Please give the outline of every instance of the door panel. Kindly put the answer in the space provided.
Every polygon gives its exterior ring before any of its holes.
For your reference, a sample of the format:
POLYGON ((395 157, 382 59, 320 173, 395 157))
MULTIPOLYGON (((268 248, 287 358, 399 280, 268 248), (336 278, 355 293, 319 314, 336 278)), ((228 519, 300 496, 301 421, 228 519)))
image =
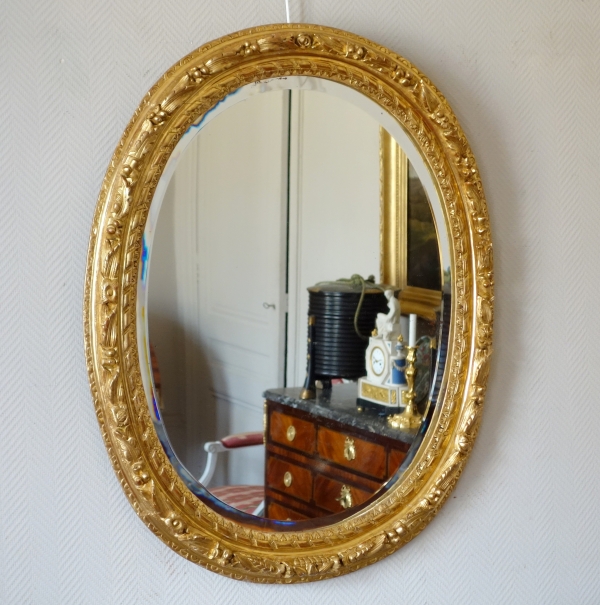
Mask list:
MULTIPOLYGON (((205 125, 182 155, 166 195, 155 236, 154 249, 169 252, 150 269, 155 283, 171 285, 159 292, 150 288, 149 313, 153 315, 150 326, 165 326, 151 334, 161 366, 168 368, 163 414, 177 454, 196 478, 202 473, 205 461, 204 443, 238 431, 262 430, 262 392, 283 382, 285 308, 285 226, 287 214, 288 92, 281 91, 255 96, 226 110, 205 125), (162 302, 172 313, 168 324, 156 320, 162 302)), ((241 482, 263 483, 262 447, 223 455, 213 485, 241 482)))

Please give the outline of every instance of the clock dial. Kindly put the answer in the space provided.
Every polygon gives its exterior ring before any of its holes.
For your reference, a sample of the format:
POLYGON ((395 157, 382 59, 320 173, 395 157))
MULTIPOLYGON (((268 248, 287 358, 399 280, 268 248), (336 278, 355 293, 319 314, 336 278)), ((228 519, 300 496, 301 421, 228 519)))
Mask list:
POLYGON ((375 347, 371 353, 371 366, 373 371, 376 376, 380 376, 384 372, 385 366, 385 358, 383 350, 379 347, 375 347))

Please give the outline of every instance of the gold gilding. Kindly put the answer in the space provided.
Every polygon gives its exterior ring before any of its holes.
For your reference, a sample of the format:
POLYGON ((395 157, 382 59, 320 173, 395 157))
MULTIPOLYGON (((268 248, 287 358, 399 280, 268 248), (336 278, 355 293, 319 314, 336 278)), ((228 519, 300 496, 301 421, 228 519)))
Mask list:
MULTIPOLYGON (((174 65, 145 96, 119 142, 102 184, 91 230, 84 293, 84 331, 87 368, 101 432, 118 479, 137 514, 157 536, 180 555, 221 575, 258 582, 307 582, 343 575, 383 558, 411 540, 431 520, 451 492, 470 453, 478 429, 489 370, 493 316, 492 244, 486 204, 477 166, 463 132, 444 97, 409 61, 364 38, 328 27, 294 24, 257 27, 226 36, 203 46, 174 65), (301 521, 285 528, 225 517, 190 491, 170 462, 155 431, 142 380, 141 363, 148 363, 148 352, 138 349, 136 304, 142 237, 156 186, 172 151, 185 132, 226 96, 240 87, 267 78, 285 78, 289 76, 314 76, 340 83, 365 95, 398 122, 419 151, 437 189, 450 242, 452 319, 442 391, 424 441, 401 478, 365 507, 334 523, 307 527, 301 521)), ((391 270, 400 275, 400 259, 390 258, 400 234, 396 217, 382 217, 385 229, 392 220, 391 236, 382 236, 384 274, 391 270)), ((341 493, 339 503, 352 505, 349 497, 341 493)))

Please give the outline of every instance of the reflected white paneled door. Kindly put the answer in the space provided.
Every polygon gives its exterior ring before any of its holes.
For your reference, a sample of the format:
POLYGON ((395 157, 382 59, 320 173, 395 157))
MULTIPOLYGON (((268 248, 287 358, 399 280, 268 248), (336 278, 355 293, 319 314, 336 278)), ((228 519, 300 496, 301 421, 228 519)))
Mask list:
POLYGON ((289 386, 302 385, 305 376, 308 299, 307 288, 319 282, 347 278, 356 273, 379 277, 380 227, 379 124, 368 114, 345 100, 314 91, 292 91, 290 135, 289 305, 287 382, 289 386))
MULTIPOLYGON (((282 383, 284 370, 286 222, 287 218, 288 91, 279 91, 255 96, 230 108, 207 124, 193 143, 195 147, 177 170, 175 187, 182 195, 177 201, 176 222, 187 226, 179 232, 196 233, 187 240, 176 242, 177 270, 187 273, 177 277, 180 284, 195 284, 193 289, 186 287, 186 298, 192 299, 185 309, 198 309, 197 316, 188 318, 185 323, 194 326, 186 343, 186 372, 188 383, 186 423, 188 428, 188 465, 198 468, 204 456, 201 448, 205 441, 239 431, 262 430, 262 391, 282 383)), ((263 483, 263 448, 254 447, 229 454, 227 467, 221 466, 214 483, 263 483)))

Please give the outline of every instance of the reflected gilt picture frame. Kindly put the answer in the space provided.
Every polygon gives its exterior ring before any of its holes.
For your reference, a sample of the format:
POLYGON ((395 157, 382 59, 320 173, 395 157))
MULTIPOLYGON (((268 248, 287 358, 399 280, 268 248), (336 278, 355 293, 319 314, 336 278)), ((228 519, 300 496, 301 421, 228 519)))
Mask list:
MULTIPOLYGON (((442 280, 440 264, 433 262, 427 269, 426 281, 435 281, 440 276, 440 287, 435 289, 427 288, 411 283, 410 275, 416 273, 409 242, 414 241, 418 235, 411 227, 409 206, 411 202, 409 183, 409 162, 407 156, 392 136, 384 128, 380 127, 380 276, 382 282, 399 288, 403 314, 416 314, 430 321, 435 321, 442 299, 442 280)), ((429 211, 425 226, 428 236, 437 241, 436 229, 432 213, 429 211)), ((425 198, 422 205, 429 204, 425 198)))

